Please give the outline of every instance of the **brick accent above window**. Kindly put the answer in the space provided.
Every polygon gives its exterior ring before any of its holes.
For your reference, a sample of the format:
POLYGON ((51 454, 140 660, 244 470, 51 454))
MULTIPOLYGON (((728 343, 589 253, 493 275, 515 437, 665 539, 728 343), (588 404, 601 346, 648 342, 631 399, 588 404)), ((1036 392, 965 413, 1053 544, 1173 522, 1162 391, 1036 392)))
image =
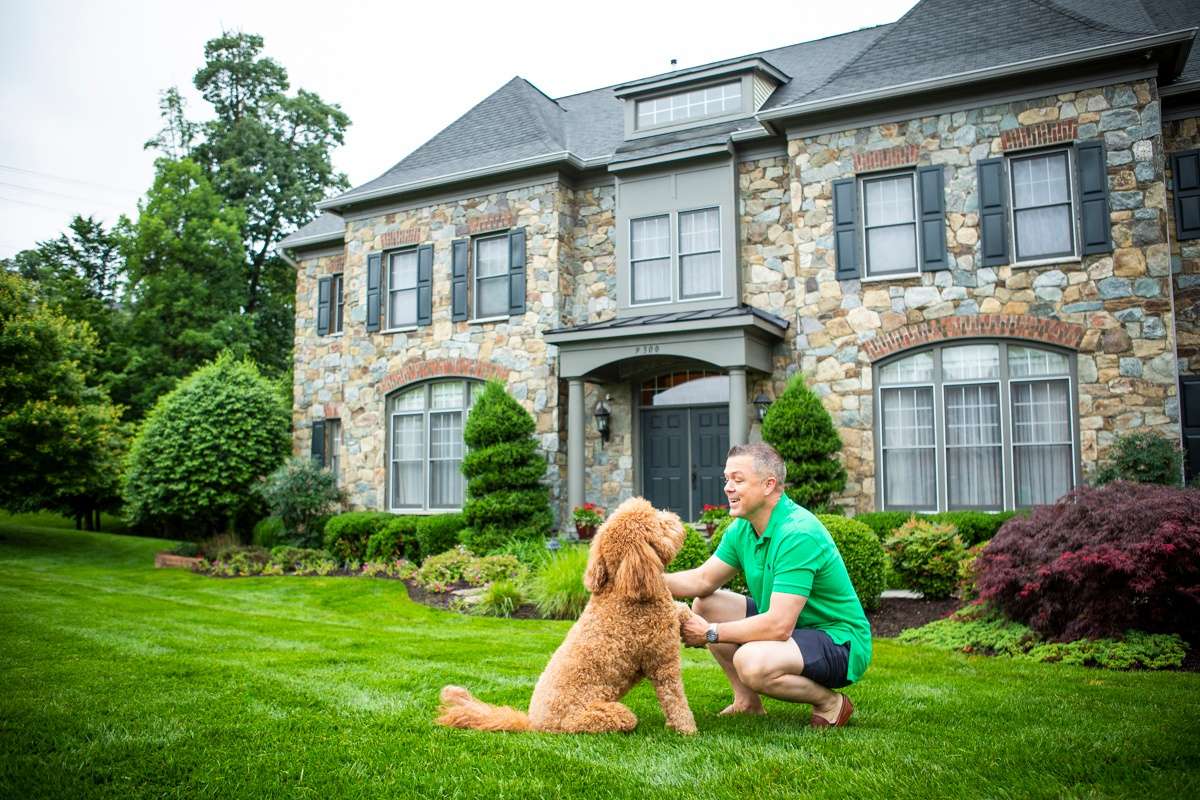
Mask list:
POLYGON ((466 377, 486 380, 495 378, 507 381, 509 371, 492 363, 459 358, 451 359, 420 360, 384 377, 379 384, 380 391, 386 394, 409 383, 441 377, 466 377))
POLYGON ((321 274, 335 274, 344 272, 345 260, 344 254, 329 257, 322 265, 321 274))
POLYGON ((489 231, 505 229, 513 227, 513 213, 507 212, 497 212, 473 218, 468 220, 465 233, 471 235, 489 231))
POLYGON ((959 338, 1020 338, 1078 350, 1086 330, 1080 325, 1026 315, 991 314, 987 315, 946 317, 903 327, 877 337, 863 344, 868 360, 873 362, 911 348, 959 338))
POLYGON ((1004 151, 1010 151, 1075 141, 1078 124, 1077 118, 1025 126, 1001 132, 1001 144, 1004 151))
POLYGON ((915 165, 918 161, 919 149, 918 145, 902 145, 895 147, 854 154, 853 160, 855 173, 860 173, 915 165))
POLYGON ((423 228, 411 228, 403 230, 389 231, 381 235, 379 249, 387 249, 407 245, 417 244, 426 240, 427 236, 427 230, 423 228))

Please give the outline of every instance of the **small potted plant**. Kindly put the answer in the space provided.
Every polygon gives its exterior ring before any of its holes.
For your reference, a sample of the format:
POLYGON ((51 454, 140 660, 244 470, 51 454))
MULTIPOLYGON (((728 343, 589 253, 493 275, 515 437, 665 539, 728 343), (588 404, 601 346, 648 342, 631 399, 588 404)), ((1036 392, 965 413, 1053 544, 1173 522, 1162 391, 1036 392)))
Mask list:
POLYGON ((573 511, 573 518, 579 539, 584 541, 590 540, 595 534, 597 526, 603 522, 604 514, 604 509, 591 502, 586 502, 582 505, 575 507, 573 511))
POLYGON ((729 510, 727 506, 719 505, 705 504, 702 508, 702 513, 699 521, 705 526, 707 536, 711 538, 717 525, 724 519, 729 516, 729 510))

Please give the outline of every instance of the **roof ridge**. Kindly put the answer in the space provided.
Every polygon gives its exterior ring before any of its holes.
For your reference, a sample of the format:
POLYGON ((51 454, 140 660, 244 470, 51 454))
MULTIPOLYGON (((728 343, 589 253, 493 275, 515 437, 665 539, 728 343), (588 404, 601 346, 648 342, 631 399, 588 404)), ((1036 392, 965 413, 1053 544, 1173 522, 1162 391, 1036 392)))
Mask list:
MULTIPOLYGON (((865 55, 870 48, 865 47, 839 69, 831 73, 826 79, 803 94, 791 100, 796 102, 803 98, 812 94, 829 84, 837 77, 845 72, 865 55)), ((893 23, 889 23, 889 30, 885 31, 870 43, 872 47, 879 46, 881 42, 893 34, 900 26, 903 21, 916 11, 922 5, 920 0, 903 15, 893 23)))
POLYGON ((530 81, 520 76, 514 76, 513 81, 519 80, 527 96, 532 92, 531 99, 536 104, 533 109, 547 128, 546 134, 551 138, 551 144, 564 148, 567 146, 566 135, 561 115, 567 112, 556 101, 548 96, 530 81), (545 108, 545 103, 549 103, 560 114, 550 117, 542 111, 550 111, 545 108))
POLYGON ((1029 2, 1078 22, 1090 28, 1100 31, 1122 33, 1146 33, 1149 31, 1132 31, 1108 25, 1099 20, 1086 16, 1060 5, 1052 0, 1026 0, 1029 2))

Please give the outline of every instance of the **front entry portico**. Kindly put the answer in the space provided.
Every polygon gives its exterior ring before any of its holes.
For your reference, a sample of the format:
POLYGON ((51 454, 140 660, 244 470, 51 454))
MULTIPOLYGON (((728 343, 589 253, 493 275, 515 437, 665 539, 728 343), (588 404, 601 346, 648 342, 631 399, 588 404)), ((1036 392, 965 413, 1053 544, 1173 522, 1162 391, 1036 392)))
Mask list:
POLYGON ((720 490, 724 456, 729 446, 748 442, 750 406, 747 389, 747 371, 770 375, 774 370, 772 350, 784 337, 788 322, 765 312, 743 305, 738 307, 620 319, 545 332, 545 341, 558 347, 559 377, 567 381, 567 508, 582 506, 587 465, 585 450, 586 425, 591 424, 592 410, 585 406, 585 383, 627 387, 679 366, 708 368, 728 376, 728 402, 724 409, 717 407, 665 413, 634 411, 641 435, 635 437, 632 462, 638 475, 632 484, 658 506, 671 508, 687 519, 696 519, 703 504, 723 502, 720 490))

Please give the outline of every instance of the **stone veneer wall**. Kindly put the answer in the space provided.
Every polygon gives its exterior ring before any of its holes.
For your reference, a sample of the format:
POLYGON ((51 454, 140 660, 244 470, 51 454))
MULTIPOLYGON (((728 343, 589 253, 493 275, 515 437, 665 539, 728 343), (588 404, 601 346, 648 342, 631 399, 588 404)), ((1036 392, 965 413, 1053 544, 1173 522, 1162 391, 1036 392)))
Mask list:
MULTIPOLYGON (((1177 238, 1173 202, 1168 202, 1169 228, 1175 288, 1175 311, 1179 366, 1181 373, 1192 375, 1200 374, 1200 239, 1181 241, 1177 238)), ((1163 129, 1168 183, 1174 186, 1170 155, 1176 152, 1200 148, 1200 119, 1193 117, 1164 123, 1163 129)))
POLYGON ((797 251, 797 315, 799 326, 794 355, 831 412, 844 440, 843 457, 852 479, 840 502, 862 512, 875 506, 872 357, 865 345, 883 334, 953 316, 1009 315, 1033 327, 1039 319, 1054 319, 1082 327, 1078 355, 1080 453, 1085 469, 1102 457, 1118 432, 1150 428, 1177 437, 1178 419, 1172 328, 1160 107, 1154 82, 1135 82, 921 118, 789 141, 791 200, 797 251), (1079 140, 1105 139, 1107 154, 1114 253, 1034 267, 977 267, 979 228, 976 168, 978 160, 1003 154, 1005 143, 1059 136, 1074 127, 1079 140), (881 282, 835 280, 832 228, 832 180, 855 175, 855 158, 878 150, 899 166, 913 155, 919 165, 945 165, 948 270, 881 282))
POLYGON ((332 271, 339 257, 305 258, 298 275, 296 319, 294 405, 294 451, 299 454, 309 451, 312 419, 340 417, 344 433, 343 480, 355 507, 382 508, 385 502, 385 395, 410 380, 442 375, 505 376, 510 393, 535 416, 542 451, 549 461, 548 480, 555 504, 565 492, 565 459, 559 446, 559 390, 552 359, 539 332, 562 325, 564 298, 559 276, 560 240, 571 233, 562 229, 564 219, 573 218, 571 190, 555 181, 528 187, 347 222, 344 267, 345 326, 343 336, 317 337, 315 322, 317 278, 332 271), (527 228, 527 309, 524 315, 488 324, 450 321, 451 241, 476 232, 475 227, 509 227, 527 228), (433 324, 395 333, 365 331, 366 255, 390 247, 393 242, 434 243, 433 324))

